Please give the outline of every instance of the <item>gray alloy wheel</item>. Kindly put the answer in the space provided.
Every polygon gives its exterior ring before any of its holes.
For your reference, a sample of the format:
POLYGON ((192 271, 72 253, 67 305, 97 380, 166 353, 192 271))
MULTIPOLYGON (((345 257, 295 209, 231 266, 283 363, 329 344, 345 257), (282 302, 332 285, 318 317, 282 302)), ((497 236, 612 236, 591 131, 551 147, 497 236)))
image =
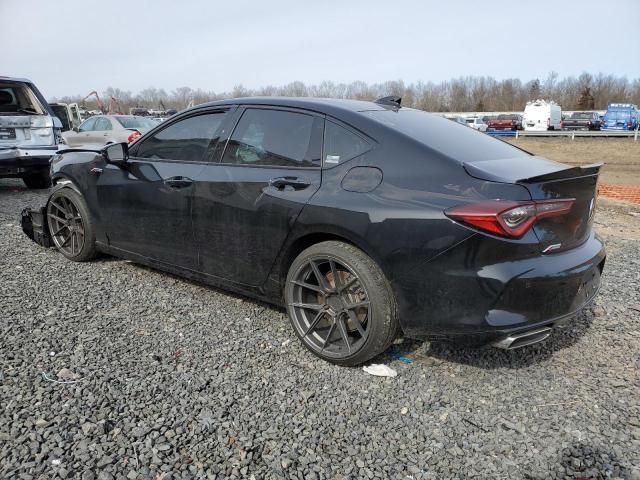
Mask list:
POLYGON ((330 241, 317 244, 303 251, 294 261, 290 268, 285 287, 285 297, 292 326, 304 345, 316 355, 328 361, 342 365, 356 365, 368 360, 385 350, 393 340, 398 330, 397 310, 391 289, 383 274, 373 260, 356 247, 342 242, 330 241))
POLYGON ((74 261, 86 261, 94 257, 96 253, 95 244, 95 238, 85 202, 79 194, 70 188, 64 188, 53 193, 47 204, 47 223, 50 235, 56 248, 67 258, 74 261))

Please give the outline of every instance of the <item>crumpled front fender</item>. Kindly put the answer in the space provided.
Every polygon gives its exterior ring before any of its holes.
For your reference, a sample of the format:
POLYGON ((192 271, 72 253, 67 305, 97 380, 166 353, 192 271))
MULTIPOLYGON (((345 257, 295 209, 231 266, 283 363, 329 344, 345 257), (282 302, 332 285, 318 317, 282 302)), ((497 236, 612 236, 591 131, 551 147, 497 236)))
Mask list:
POLYGON ((49 232, 46 220, 46 206, 43 206, 37 209, 32 209, 26 208, 22 210, 20 221, 23 232, 32 240, 36 243, 46 248, 54 246, 54 244, 49 232))

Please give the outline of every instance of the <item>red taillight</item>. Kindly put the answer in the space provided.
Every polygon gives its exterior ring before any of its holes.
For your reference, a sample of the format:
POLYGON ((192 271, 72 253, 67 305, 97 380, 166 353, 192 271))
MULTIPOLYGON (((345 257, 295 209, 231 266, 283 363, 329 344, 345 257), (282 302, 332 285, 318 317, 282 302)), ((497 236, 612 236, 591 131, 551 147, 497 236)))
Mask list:
POLYGON ((135 130, 129 135, 127 140, 129 144, 133 143, 136 140, 140 137, 141 137, 141 133, 139 131, 135 130))
POLYGON ((519 202, 498 200, 459 206, 448 209, 444 212, 448 217, 459 222, 499 236, 510 238, 520 238, 539 220, 543 218, 560 216, 569 213, 576 199, 562 199, 560 200, 528 201, 519 202))

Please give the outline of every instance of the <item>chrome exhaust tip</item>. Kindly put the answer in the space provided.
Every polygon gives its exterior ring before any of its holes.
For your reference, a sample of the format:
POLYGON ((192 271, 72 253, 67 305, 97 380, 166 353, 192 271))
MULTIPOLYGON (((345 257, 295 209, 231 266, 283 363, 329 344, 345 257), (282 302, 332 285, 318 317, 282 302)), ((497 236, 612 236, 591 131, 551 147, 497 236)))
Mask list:
POLYGON ((542 341, 548 338, 552 330, 549 326, 539 328, 523 332, 512 334, 491 344, 494 347, 507 350, 512 350, 534 344, 542 341))

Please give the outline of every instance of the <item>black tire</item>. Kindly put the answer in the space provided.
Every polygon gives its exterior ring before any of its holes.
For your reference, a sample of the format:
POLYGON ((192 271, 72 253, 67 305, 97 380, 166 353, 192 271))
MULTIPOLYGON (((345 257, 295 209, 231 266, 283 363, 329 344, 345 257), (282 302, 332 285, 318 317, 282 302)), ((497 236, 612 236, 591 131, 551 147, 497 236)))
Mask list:
POLYGON ((88 208, 82 196, 72 189, 66 187, 54 192, 47 203, 47 225, 54 244, 59 251, 69 260, 80 262, 88 261, 94 258, 97 254, 94 229, 91 222, 88 208))
POLYGON ((51 179, 48 171, 41 172, 25 175, 22 179, 26 186, 30 189, 45 189, 51 187, 51 179))
POLYGON ((353 245, 338 241, 326 241, 311 246, 298 255, 289 268, 285 286, 285 299, 290 320, 294 330, 304 345, 317 356, 332 363, 345 366, 355 366, 367 361, 386 350, 400 332, 396 301, 391 288, 379 266, 367 255, 353 245))

